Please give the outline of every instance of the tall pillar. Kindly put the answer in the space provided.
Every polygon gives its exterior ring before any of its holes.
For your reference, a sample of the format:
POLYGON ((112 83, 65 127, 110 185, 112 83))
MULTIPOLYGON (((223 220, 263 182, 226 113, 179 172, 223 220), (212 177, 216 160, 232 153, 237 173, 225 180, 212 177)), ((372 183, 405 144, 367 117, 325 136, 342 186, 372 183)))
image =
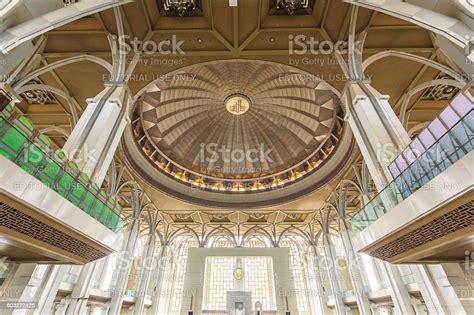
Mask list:
POLYGON ((103 289, 107 288, 103 286, 106 280, 107 270, 110 262, 114 256, 110 255, 108 256, 103 258, 99 260, 96 266, 94 275, 92 280, 92 284, 93 288, 96 283, 99 284, 99 287, 95 287, 99 289, 103 289))
MULTIPOLYGON (((368 8, 372 10, 384 13, 417 25, 434 33, 436 37, 441 37, 453 46, 446 53, 452 53, 455 48, 459 52, 460 58, 458 65, 474 63, 474 52, 472 46, 473 39, 472 34, 473 27, 472 1, 468 0, 458 0, 450 1, 449 6, 429 1, 375 0, 344 0, 352 4, 368 8)), ((446 49, 441 44, 440 49, 446 49)), ((465 73, 472 73, 471 71, 465 73)))
POLYGON ((133 314, 140 315, 144 313, 145 301, 148 287, 150 283, 151 269, 150 264, 153 260, 156 247, 156 232, 152 228, 148 236, 146 244, 143 251, 143 255, 141 272, 139 277, 138 290, 138 294, 133 312, 133 314))
MULTIPOLYGON (((91 180, 100 187, 102 183, 116 150, 119 141, 127 122, 125 118, 125 114, 129 98, 125 85, 116 85, 106 85, 105 89, 94 98, 88 100, 88 105, 72 132, 63 148, 69 158, 74 160, 81 171, 91 176, 91 180)), ((70 315, 81 314, 85 312, 91 286, 92 278, 98 266, 97 262, 92 262, 83 266, 79 276, 79 280, 75 285, 70 299, 68 303, 66 314, 70 315)), ((56 289, 56 293, 58 288, 49 288, 51 293, 56 289)))
POLYGON ((370 304, 367 293, 365 291, 361 273, 359 268, 363 267, 358 262, 360 258, 354 250, 349 230, 347 221, 343 217, 339 219, 339 230, 343 246, 345 256, 347 260, 348 265, 348 269, 354 289, 358 307, 360 314, 365 315, 370 315, 371 311, 370 304))
POLYGON ((441 297, 438 302, 443 304, 442 306, 447 310, 444 314, 455 314, 466 315, 474 313, 474 301, 472 298, 473 291, 472 284, 472 280, 474 275, 471 257, 466 257, 467 263, 462 264, 456 263, 447 263, 432 265, 422 265, 424 272, 423 276, 427 277, 439 288, 438 295, 441 297))
POLYGON ((22 62, 25 66, 27 62, 37 50, 31 41, 27 41, 17 47, 8 54, 4 54, 0 52, 0 82, 6 82, 10 83, 15 81, 19 79, 19 73, 21 69, 23 71, 22 62))
POLYGON ((100 314, 103 315, 107 315, 109 314, 110 304, 111 303, 106 303, 102 308, 100 314))
POLYGON ((171 266, 167 264, 171 262, 167 259, 168 251, 168 246, 165 242, 160 248, 158 257, 159 259, 156 268, 153 273, 153 281, 151 281, 152 293, 153 291, 152 297, 153 299, 151 309, 149 314, 156 315, 166 313, 164 310, 165 306, 163 302, 160 306, 160 302, 168 296, 161 295, 163 294, 162 290, 164 279, 166 272, 171 266))
POLYGON ((68 315, 74 315, 85 314, 87 311, 87 303, 89 298, 91 281, 96 264, 96 262, 91 262, 91 263, 84 265, 80 272, 78 280, 74 287, 69 300, 68 307, 66 313, 68 315))
POLYGON ((77 164, 82 171, 91 177, 92 180, 100 187, 115 153, 121 137, 127 123, 126 114, 127 105, 131 101, 130 96, 126 85, 111 84, 106 86, 104 90, 95 97, 88 100, 88 105, 68 139, 63 148, 63 149, 77 164))
POLYGON ((327 305, 327 295, 325 292, 323 284, 322 272, 320 262, 317 246, 315 245, 311 245, 311 263, 310 268, 314 276, 315 281, 317 289, 317 310, 312 310, 319 314, 328 314, 332 312, 327 305))
MULTIPOLYGON (((370 263, 373 267, 373 269, 370 275, 373 279, 374 278, 376 283, 381 284, 384 282, 382 275, 382 271, 384 268, 382 265, 384 262, 379 259, 373 257, 369 255, 365 255, 369 258, 370 263)), ((369 193, 363 193, 361 196, 361 207, 363 207, 368 203, 369 203, 371 198, 369 193)), ((362 260, 362 254, 356 253, 362 260)))
POLYGON ((66 272, 66 266, 55 265, 50 267, 52 269, 45 285, 45 289, 42 295, 39 300, 38 307, 40 314, 47 314, 52 313, 54 307, 54 303, 59 287, 66 272))
MULTIPOLYGON (((362 154, 364 161, 379 192, 393 180, 388 168, 389 164, 411 141, 405 129, 394 112, 388 101, 389 97, 381 94, 377 91, 366 81, 354 81, 348 83, 344 92, 344 97, 348 110, 348 121, 362 154)), ((383 266, 388 277, 390 288, 392 292, 392 299, 398 313, 407 314, 414 314, 414 310, 410 300, 410 296, 400 274, 398 267, 384 262, 383 266)), ((429 292, 437 289, 424 282, 418 283, 424 300, 428 302, 433 301, 433 295, 429 292)), ((409 265, 410 270, 419 281, 423 281, 423 277, 419 277, 420 270, 418 265, 409 265)), ((427 307, 438 314, 444 314, 443 309, 439 309, 432 304, 427 307)), ((393 203, 397 201, 386 199, 383 203, 393 203)))
POLYGON ((325 254, 326 259, 329 259, 332 263, 332 264, 324 266, 328 268, 329 277, 329 281, 334 298, 335 308, 337 315, 341 315, 345 314, 345 306, 343 302, 343 291, 341 287, 339 279, 339 275, 337 272, 336 263, 337 259, 335 249, 330 239, 328 231, 323 231, 322 235, 325 254))
MULTIPOLYGON (((1 292, 2 296, 0 298, 2 302, 30 302, 34 301, 34 296, 33 291, 41 287, 41 279, 35 277, 35 273, 37 265, 32 263, 25 263, 27 264, 12 265, 15 269, 10 273, 5 281, 6 288, 1 292)), ((14 314, 14 309, 2 309, 2 314, 14 314)))
MULTIPOLYGON (((5 289, 0 292, 0 300, 3 302, 36 302, 38 306, 38 309, 42 309, 46 296, 39 293, 47 291, 53 280, 57 270, 54 265, 39 265, 32 263, 25 263, 23 264, 12 264, 13 269, 10 276, 4 281, 5 289)), ((1 314, 19 314, 22 309, 5 309, 5 308, 0 311, 1 314)), ((44 313, 51 313, 51 309, 44 313)))
MULTIPOLYGON (((404 128, 388 102, 388 97, 382 95, 375 90, 366 82, 349 82, 344 93, 348 110, 348 121, 352 131, 360 149, 365 163, 378 190, 381 191, 390 181, 390 177, 387 166, 395 156, 395 152, 400 151, 401 148, 394 148, 398 145, 404 147, 409 144, 410 140, 404 128)), ((383 267, 389 280, 389 284, 392 294, 392 300, 398 313, 403 314, 414 314, 414 312, 408 291, 402 280, 399 270, 394 266, 384 262, 383 267)))
POLYGON ((68 304, 65 300, 61 300, 61 301, 56 307, 54 313, 54 315, 65 315, 66 313, 67 308, 68 304))
MULTIPOLYGON (((109 256, 97 261, 87 264, 83 266, 80 272, 78 280, 74 287, 70 298, 64 300, 65 306, 65 314, 80 314, 86 307, 89 296, 89 292, 93 284, 94 276, 99 276, 101 283, 105 273, 103 267, 111 257, 109 256)), ((39 300, 39 305, 38 305, 41 314, 45 314, 51 312, 54 307, 54 302, 64 275, 70 267, 70 265, 55 265, 47 280, 45 287, 39 300)))
POLYGON ((382 190, 392 179, 388 167, 389 163, 396 157, 396 154, 410 144, 410 139, 405 129, 396 115, 388 101, 389 97, 381 94, 371 87, 369 82, 349 82, 344 92, 344 96, 348 110, 348 121, 364 160, 378 191, 382 190))
POLYGON ((138 215, 135 215, 132 221, 124 243, 123 249, 119 256, 117 270, 117 277, 113 295, 110 302, 110 306, 109 315, 115 315, 120 314, 121 309, 123 303, 124 295, 129 278, 133 260, 134 251, 137 241, 139 235, 140 217, 140 211, 134 208, 134 212, 138 212, 138 215))

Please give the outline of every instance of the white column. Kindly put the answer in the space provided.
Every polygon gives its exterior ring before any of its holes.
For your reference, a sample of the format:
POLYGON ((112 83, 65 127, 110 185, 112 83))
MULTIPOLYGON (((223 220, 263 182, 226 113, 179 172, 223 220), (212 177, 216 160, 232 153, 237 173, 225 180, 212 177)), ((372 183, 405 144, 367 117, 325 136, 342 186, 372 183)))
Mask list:
MULTIPOLYGON (((361 254, 358 256, 362 259, 364 259, 362 255, 365 255, 368 259, 373 269, 370 272, 370 277, 377 283, 379 288, 382 283, 383 283, 385 279, 383 279, 382 275, 383 271, 382 273, 383 266, 382 265, 384 262, 369 255, 365 254, 361 254)), ((369 194, 361 194, 361 207, 365 206, 366 204, 370 202, 370 199, 369 194)), ((366 275, 369 276, 366 265, 365 267, 366 275)))
POLYGON ((110 303, 110 307, 109 314, 114 315, 120 314, 126 289, 133 261, 134 251, 137 241, 139 234, 139 228, 140 224, 139 217, 135 217, 132 222, 122 250, 119 256, 117 270, 117 277, 113 295, 110 303))
POLYGON ((337 259, 335 249, 330 239, 329 234, 324 230, 322 235, 323 241, 326 260, 332 261, 330 264, 326 263, 327 268, 329 276, 329 281, 334 298, 335 308, 337 315, 341 315, 345 314, 345 306, 343 302, 343 292, 339 278, 340 277, 337 271, 336 265, 337 259))
MULTIPOLYGON (((404 128, 388 102, 388 96, 382 95, 372 88, 368 83, 362 82, 350 82, 345 91, 346 103, 349 110, 348 121, 352 131, 360 149, 365 163, 379 192, 390 182, 391 178, 387 166, 395 156, 395 152, 399 152, 401 148, 394 148, 400 144, 403 148, 411 142, 404 128)), ((398 313, 403 314, 415 314, 411 303, 410 296, 403 282, 397 267, 384 262, 384 268, 389 281, 389 285, 392 292, 392 300, 398 313)))
POLYGON ((362 276, 360 270, 364 266, 358 262, 360 261, 360 257, 357 257, 357 253, 355 252, 352 244, 351 237, 350 233, 347 227, 347 221, 343 218, 339 218, 339 230, 343 246, 345 256, 347 261, 348 269, 354 289, 354 293, 356 297, 358 307, 360 314, 365 315, 370 315, 371 313, 370 303, 367 294, 364 289, 363 281, 362 276))
MULTIPOLYGON (((126 124, 125 113, 129 98, 128 93, 124 85, 109 85, 94 98, 88 100, 88 105, 63 148, 66 153, 77 163, 80 170, 89 175, 96 184, 100 186, 105 176, 116 150, 119 141, 126 124)), ((92 277, 96 269, 96 262, 91 262, 82 268, 78 281, 75 285, 71 297, 68 301, 67 314, 80 314, 85 312, 91 286, 92 277)), ((51 275, 54 279, 50 280, 51 285, 45 288, 49 296, 48 301, 52 302, 62 279, 62 275, 51 275)), ((62 274, 66 267, 62 265, 62 274)))
POLYGON ((102 284, 104 284, 106 280, 107 270, 107 268, 113 256, 109 255, 109 256, 103 258, 99 260, 96 266, 94 275, 93 276, 91 283, 93 287, 96 283, 100 286, 96 288, 101 289, 106 287, 102 286, 102 284))
MULTIPOLYGON (((452 1, 453 3, 439 3, 442 1, 416 1, 390 0, 344 0, 346 2, 396 17, 414 24, 433 32, 443 37, 457 47, 464 55, 464 61, 460 60, 459 65, 474 61, 474 53, 471 46, 473 39, 472 35, 474 22, 472 20, 472 12, 470 12, 470 16, 463 11, 461 6, 451 9, 459 0, 452 1)), ((465 3, 466 10, 467 12, 469 4, 465 3)))
POLYGON ((66 313, 67 307, 68 305, 66 301, 64 300, 60 300, 62 301, 58 304, 54 313, 54 315, 65 315, 66 313))
POLYGON ((11 53, 5 54, 0 53, 0 82, 11 82, 18 78, 15 69, 19 67, 22 63, 26 63, 27 60, 30 56, 32 51, 35 51, 34 46, 31 41, 28 41, 15 48, 11 53))
POLYGON ((78 281, 75 285, 71 294, 71 298, 69 300, 68 307, 66 313, 68 315, 74 315, 85 314, 87 310, 87 304, 90 292, 90 287, 91 281, 95 266, 96 266, 96 261, 91 263, 87 264, 81 269, 79 276, 78 281))
POLYGON ((48 278, 41 296, 39 300, 38 307, 40 314, 48 314, 53 312, 54 304, 55 299, 64 275, 66 272, 66 266, 56 265, 51 266, 52 269, 48 278))
POLYGON ((158 315, 161 308, 160 304, 161 298, 163 278, 165 274, 167 261, 165 257, 167 244, 162 244, 160 248, 158 258, 158 262, 154 271, 153 272, 153 276, 150 282, 151 293, 152 301, 152 305, 149 314, 154 315, 158 315))
POLYGON ((102 307, 101 311, 101 315, 107 315, 109 314, 110 304, 111 303, 107 303, 102 307))
POLYGON ((99 1, 93 0, 82 0, 77 3, 38 16, 23 23, 2 31, 0 35, 0 51, 5 52, 9 52, 22 43, 38 36, 58 27, 62 26, 86 16, 92 15, 98 12, 105 10, 131 2, 133 0, 103 0, 99 1))
POLYGON ((371 87, 369 83, 363 82, 349 82, 344 93, 347 106, 349 110, 348 121, 364 160, 378 191, 382 190, 392 179, 388 167, 389 163, 396 157, 396 154, 410 144, 410 139, 405 129, 394 112, 388 101, 389 97, 381 94, 371 87))
POLYGON ((82 171, 91 177, 92 180, 101 186, 114 155, 127 122, 126 115, 127 104, 131 101, 129 93, 125 85, 112 85, 108 86, 94 98, 88 100, 88 105, 68 139, 63 148, 69 157, 73 156, 74 160, 82 171))
MULTIPOLYGON (((34 297, 31 292, 34 287, 40 287, 41 281, 33 276, 37 265, 29 263, 28 264, 12 265, 9 266, 10 268, 14 266, 15 270, 10 273, 6 280, 6 289, 2 290, 2 294, 1 301, 27 302, 32 302, 34 297)), ((3 314, 11 314, 15 311, 12 309, 2 309, 3 314)))
POLYGON ((327 305, 327 295, 324 290, 323 284, 323 280, 321 266, 321 262, 319 258, 318 250, 316 244, 311 246, 312 253, 310 269, 312 269, 312 273, 314 276, 314 281, 316 285, 317 291, 317 310, 312 310, 319 314, 330 314, 331 312, 327 305))
POLYGON ((452 263, 446 263, 434 265, 424 265, 423 268, 429 278, 435 283, 437 288, 439 288, 439 295, 443 297, 443 298, 439 300, 443 302, 443 307, 449 310, 444 314, 453 314, 468 315, 474 313, 474 301, 472 298, 473 290, 471 282, 474 276, 472 265, 472 260, 468 260, 468 262, 464 264, 452 263))
MULTIPOLYGON (((53 265, 39 265, 31 263, 24 263, 26 264, 14 265, 10 265, 9 268, 14 268, 5 281, 5 288, 0 293, 2 295, 0 299, 3 302, 36 302, 40 308, 44 304, 44 299, 41 293, 45 290, 49 284, 50 276, 55 270, 53 265)), ((1 314, 13 314, 18 315, 22 314, 23 310, 19 309, 2 309, 1 314)))
POLYGON ((156 235, 154 229, 149 235, 145 246, 143 251, 142 268, 139 279, 138 290, 137 289, 138 296, 136 300, 134 309, 133 314, 140 315, 144 313, 145 302, 148 289, 150 283, 151 269, 152 263, 150 263, 154 260, 154 256, 156 245, 156 235))
MULTIPOLYGON (((382 190, 393 179, 388 169, 389 164, 411 141, 405 129, 394 112, 388 101, 389 97, 381 94, 370 86, 369 82, 349 82, 344 94, 349 111, 348 120, 365 162, 378 191, 382 190)), ((384 268, 389 280, 393 301, 397 312, 404 314, 413 314, 414 312, 410 297, 397 266, 384 263, 384 268)), ((437 289, 428 283, 419 275, 420 271, 418 265, 409 265, 410 269, 419 282, 418 284, 424 300, 429 304, 434 298, 431 292, 437 289)), ((443 309, 439 309, 432 303, 428 307, 440 314, 444 313, 443 309)), ((384 203, 396 202, 396 200, 384 200, 384 203)))

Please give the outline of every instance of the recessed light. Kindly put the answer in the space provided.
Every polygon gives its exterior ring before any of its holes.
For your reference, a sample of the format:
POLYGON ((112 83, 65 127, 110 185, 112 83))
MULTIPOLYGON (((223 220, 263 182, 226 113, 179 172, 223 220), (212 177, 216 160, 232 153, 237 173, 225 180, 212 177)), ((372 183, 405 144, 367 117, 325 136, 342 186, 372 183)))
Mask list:
POLYGON ((270 37, 269 40, 272 44, 273 43, 276 41, 275 37, 270 37))

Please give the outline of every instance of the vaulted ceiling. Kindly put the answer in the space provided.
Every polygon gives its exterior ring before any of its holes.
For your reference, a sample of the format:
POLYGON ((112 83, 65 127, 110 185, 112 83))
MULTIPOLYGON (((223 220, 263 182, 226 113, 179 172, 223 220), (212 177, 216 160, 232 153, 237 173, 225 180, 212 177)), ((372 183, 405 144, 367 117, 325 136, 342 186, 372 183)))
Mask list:
MULTIPOLYGON (((167 16, 160 12, 156 0, 137 0, 120 8, 124 23, 125 33, 132 39, 157 42, 168 40, 183 41, 181 48, 185 54, 144 54, 128 84, 133 93, 137 93, 162 75, 176 71, 183 67, 216 60, 237 59, 262 60, 293 66, 322 79, 339 91, 343 89, 346 81, 334 55, 307 50, 301 54, 291 53, 290 46, 296 43, 290 38, 304 38, 307 44, 312 40, 334 42, 338 40, 347 40, 350 17, 350 5, 339 0, 322 0, 310 1, 315 6, 303 15, 276 15, 272 9, 272 0, 238 0, 238 7, 229 7, 228 1, 214 0, 200 0, 200 15, 187 17, 167 16)), ((45 41, 38 53, 39 67, 70 57, 87 54, 112 62, 111 52, 107 35, 117 33, 116 20, 111 9, 79 20, 46 33, 45 41)), ((367 58, 381 51, 394 50, 412 53, 443 63, 447 63, 443 56, 434 45, 429 31, 390 16, 360 8, 355 32, 368 31, 362 56, 367 58)), ((405 92, 418 84, 441 76, 438 71, 418 63, 393 57, 387 57, 372 64, 365 70, 374 87, 382 93, 390 96, 390 103, 398 113, 405 92)), ((65 66, 41 75, 35 83, 45 83, 63 90, 72 97, 74 106, 81 112, 85 107, 87 98, 93 97, 101 91, 108 76, 105 70, 93 63, 82 62, 65 66)), ((48 133, 61 147, 66 139, 64 133, 71 130, 71 112, 68 102, 54 94, 32 91, 20 106, 24 113, 40 128, 55 127, 48 133)), ((444 96, 442 88, 420 91, 411 98, 408 105, 409 115, 408 129, 416 128, 421 123, 430 122, 446 104, 450 96, 449 90, 444 96)), ((321 207, 337 183, 336 179, 317 192, 297 201, 277 207, 277 209, 298 213, 309 213, 321 207)), ((144 185, 145 191, 160 208, 180 212, 198 209, 207 210, 175 199, 144 185)))

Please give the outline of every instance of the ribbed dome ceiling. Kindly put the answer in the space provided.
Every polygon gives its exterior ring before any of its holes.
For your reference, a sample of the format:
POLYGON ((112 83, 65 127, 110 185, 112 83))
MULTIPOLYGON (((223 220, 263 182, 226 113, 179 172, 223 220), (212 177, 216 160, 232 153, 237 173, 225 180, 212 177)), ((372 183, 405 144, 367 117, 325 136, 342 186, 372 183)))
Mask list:
POLYGON ((338 109, 338 100, 325 84, 308 74, 283 65, 258 61, 230 60, 194 65, 168 75, 164 81, 158 83, 160 91, 154 87, 144 94, 137 108, 141 117, 141 125, 148 140, 159 153, 184 170, 209 177, 231 179, 249 179, 270 176, 287 170, 306 161, 308 157, 316 153, 330 136, 338 109), (241 96, 251 104, 247 111, 240 115, 231 114, 226 107, 226 100, 233 95, 241 96), (226 153, 212 154, 218 149, 224 149, 226 153), (249 155, 249 159, 243 158, 242 153, 249 155), (259 152, 268 152, 267 157, 259 152))

